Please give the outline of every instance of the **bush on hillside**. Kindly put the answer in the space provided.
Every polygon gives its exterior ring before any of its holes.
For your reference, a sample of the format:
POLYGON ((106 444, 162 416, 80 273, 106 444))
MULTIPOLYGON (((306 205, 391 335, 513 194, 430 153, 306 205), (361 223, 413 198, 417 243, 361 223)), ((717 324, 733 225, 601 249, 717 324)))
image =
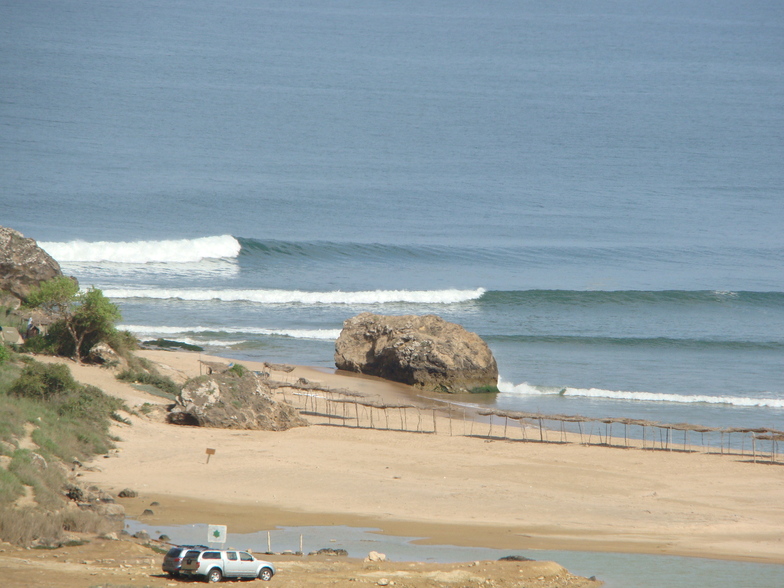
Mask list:
POLYGON ((164 396, 173 400, 181 391, 181 387, 179 386, 169 378, 158 374, 140 370, 127 369, 117 375, 116 379, 127 382, 143 384, 155 387, 164 393, 164 396))

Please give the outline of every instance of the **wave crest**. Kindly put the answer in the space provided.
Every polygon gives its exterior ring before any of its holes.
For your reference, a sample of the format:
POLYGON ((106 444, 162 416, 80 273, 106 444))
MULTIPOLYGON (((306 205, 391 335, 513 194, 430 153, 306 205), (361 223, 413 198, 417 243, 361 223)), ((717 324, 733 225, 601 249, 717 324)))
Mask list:
MULTIPOLYGON (((341 329, 272 329, 249 327, 215 327, 199 326, 187 327, 140 325, 127 324, 118 326, 121 330, 126 330, 141 338, 150 338, 178 336, 178 338, 188 343, 192 340, 197 344, 203 345, 208 344, 217 345, 216 340, 206 344, 203 340, 190 339, 195 336, 208 337, 218 335, 251 335, 289 337, 299 339, 326 340, 335 340, 340 336, 341 329), (192 336, 187 341, 180 336, 184 335, 192 336)), ((226 340, 219 340, 220 345, 235 345, 246 341, 226 340)))
POLYGON ((60 263, 83 262, 95 263, 104 262, 131 264, 142 264, 155 262, 172 263, 181 263, 196 262, 207 259, 234 258, 238 256, 241 249, 239 241, 231 235, 222 235, 190 239, 150 241, 116 242, 101 241, 97 242, 74 241, 64 242, 42 242, 38 244, 60 263))
POLYGON ((452 304, 476 300, 484 294, 485 290, 481 288, 473 290, 435 290, 429 291, 383 290, 348 292, 340 291, 314 292, 291 290, 245 290, 235 289, 217 290, 195 289, 170 289, 149 288, 145 289, 104 289, 106 297, 119 299, 128 298, 171 299, 194 301, 247 302, 263 304, 328 304, 333 305, 407 303, 430 304, 452 304))
POLYGON ((539 386, 524 383, 517 385, 499 379, 498 389, 503 393, 514 395, 561 395, 571 397, 634 401, 690 404, 705 403, 703 404, 726 405, 747 408, 751 407, 776 408, 784 409, 784 399, 779 399, 752 397, 693 395, 624 391, 616 391, 592 388, 586 389, 566 387, 562 388, 539 386))

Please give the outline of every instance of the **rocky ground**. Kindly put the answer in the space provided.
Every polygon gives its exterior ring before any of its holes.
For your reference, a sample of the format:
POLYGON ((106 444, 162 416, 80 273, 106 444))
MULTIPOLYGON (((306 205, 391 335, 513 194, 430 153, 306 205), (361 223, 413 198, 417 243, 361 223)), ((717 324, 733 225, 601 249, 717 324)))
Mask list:
MULTIPOLYGON (((450 564, 395 562, 369 562, 337 556, 312 556, 274 555, 261 557, 274 562, 278 572, 268 585, 272 588, 312 588, 344 586, 394 586, 398 588, 592 588, 600 586, 601 582, 572 575, 559 565, 552 562, 487 561, 450 564)), ((135 540, 111 540, 92 538, 88 544, 51 550, 23 549, 7 544, 0 544, 0 577, 5 588, 78 588, 173 587, 192 585, 192 581, 170 577, 160 571, 163 556, 148 545, 135 540)), ((247 585, 238 581, 228 581, 224 585, 247 585)), ((256 580, 253 584, 261 586, 263 582, 256 580)))

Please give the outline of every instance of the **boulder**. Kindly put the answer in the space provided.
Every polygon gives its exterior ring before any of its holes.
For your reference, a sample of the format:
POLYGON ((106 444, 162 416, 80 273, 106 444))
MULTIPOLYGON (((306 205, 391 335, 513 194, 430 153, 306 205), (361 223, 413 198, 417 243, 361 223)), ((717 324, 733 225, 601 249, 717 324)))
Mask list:
POLYGON ((29 294, 31 290, 42 282, 63 275, 59 264, 51 256, 38 246, 35 240, 25 237, 17 231, 4 227, 0 227, 0 290, 9 292, 16 298, 22 300, 29 294))
POLYGON ((448 322, 435 315, 388 316, 363 313, 344 322, 343 329, 336 343, 335 362, 338 369, 372 375, 433 391, 456 393, 497 391, 498 373, 496 361, 486 343, 477 335, 466 330, 462 326, 448 322))
POLYGON ((99 342, 91 347, 88 358, 91 362, 105 366, 114 366, 121 370, 128 368, 128 362, 106 343, 104 342, 99 342))
POLYGON ((276 401, 265 379, 250 371, 240 375, 230 370, 222 373, 203 376, 189 380, 185 385, 168 415, 169 423, 220 428, 282 431, 299 426, 307 426, 307 422, 294 407, 286 403, 276 401))

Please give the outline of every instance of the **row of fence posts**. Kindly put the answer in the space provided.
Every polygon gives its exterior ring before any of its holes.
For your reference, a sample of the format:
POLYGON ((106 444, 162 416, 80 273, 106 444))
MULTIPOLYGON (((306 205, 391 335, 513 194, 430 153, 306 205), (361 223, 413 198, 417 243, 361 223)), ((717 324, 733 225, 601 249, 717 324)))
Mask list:
MULTIPOLYGON (((449 436, 455 435, 453 425, 455 408, 450 403, 443 407, 425 407, 410 405, 385 405, 350 397, 336 398, 299 390, 292 394, 302 409, 310 414, 326 418, 329 425, 336 419, 345 427, 352 419, 356 428, 396 430, 408 432, 438 434, 438 413, 443 412, 446 418, 449 436), (414 410, 417 417, 415 429, 409 427, 409 409, 414 410), (390 423, 389 411, 398 410, 397 422, 390 423), (374 418, 375 411, 383 412, 383 419, 374 418)), ((518 420, 522 441, 536 441, 552 443, 570 443, 564 420, 543 415, 527 419, 536 421, 534 437, 528 438, 524 417, 511 420, 518 420), (559 430, 547 429, 542 422, 546 420, 560 421, 559 430), (548 438, 548 433, 558 433, 558 441, 548 438)), ((678 451, 671 426, 642 425, 641 449, 678 451), (652 435, 647 437, 647 428, 654 429, 652 435), (659 431, 659 440, 656 439, 655 429, 659 431)), ((602 435, 601 422, 590 419, 576 422, 581 444, 591 444, 595 434, 598 438, 600 445, 612 446, 612 423, 605 423, 604 435, 602 435), (582 426, 583 422, 590 423, 587 443, 582 426), (600 427, 594 432, 597 423, 600 427)), ((485 437, 513 440, 509 434, 509 416, 504 416, 503 435, 496 435, 493 419, 495 415, 489 413, 489 429, 485 437)), ((468 411, 464 408, 462 412, 463 431, 457 435, 474 437, 474 426, 479 424, 476 419, 468 418, 468 411)), ((752 450, 752 462, 763 461, 763 454, 758 452, 756 435, 751 432, 752 450)), ((764 462, 775 463, 777 455, 777 438, 771 437, 770 458, 765 457, 764 462)), ((689 430, 685 430, 682 451, 694 451, 689 440, 689 430)), ((719 453, 725 454, 724 431, 720 431, 719 453)), ((624 424, 624 445, 619 447, 629 447, 628 424, 624 424)), ((726 455, 733 454, 728 432, 726 455)), ((706 453, 705 434, 702 430, 701 435, 702 451, 706 453)), ((746 440, 744 435, 739 455, 744 456, 746 440)), ((290 400, 283 389, 284 399, 290 400)))

